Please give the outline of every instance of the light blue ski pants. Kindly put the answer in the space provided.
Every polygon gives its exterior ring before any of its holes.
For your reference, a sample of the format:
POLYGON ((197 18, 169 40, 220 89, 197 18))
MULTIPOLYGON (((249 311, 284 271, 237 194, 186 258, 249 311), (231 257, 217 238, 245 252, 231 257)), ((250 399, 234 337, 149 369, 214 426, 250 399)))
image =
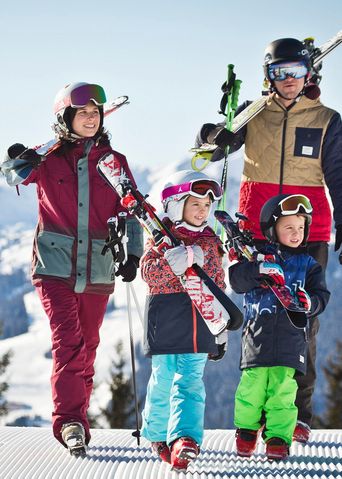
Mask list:
POLYGON ((205 400, 205 389, 203 381, 203 373, 207 358, 207 354, 202 353, 170 354, 152 356, 152 370, 147 389, 147 393, 144 410, 142 414, 143 421, 141 435, 152 442, 164 441, 169 445, 178 438, 186 436, 193 438, 200 446, 203 438, 205 400))

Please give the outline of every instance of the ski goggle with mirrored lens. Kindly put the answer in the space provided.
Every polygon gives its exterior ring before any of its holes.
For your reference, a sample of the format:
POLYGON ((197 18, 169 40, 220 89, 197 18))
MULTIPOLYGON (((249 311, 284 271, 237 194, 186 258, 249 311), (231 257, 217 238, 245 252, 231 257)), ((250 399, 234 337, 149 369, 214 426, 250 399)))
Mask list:
POLYGON ((205 198, 208 194, 212 195, 214 200, 220 200, 222 196, 222 189, 219 183, 214 180, 196 180, 190 182, 168 187, 163 190, 161 195, 162 201, 166 201, 169 197, 173 197, 179 195, 184 196, 184 194, 189 194, 193 196, 201 198, 205 198))
POLYGON ((300 212, 311 214, 313 210, 312 206, 309 199, 303 195, 292 195, 280 201, 279 204, 283 216, 298 214, 300 212))
POLYGON ((269 64, 268 69, 269 79, 273 81, 283 81, 288 78, 300 79, 304 77, 308 74, 308 70, 304 62, 290 63, 282 63, 270 65, 269 64))
POLYGON ((89 101, 93 101, 97 106, 102 105, 106 102, 106 96, 104 91, 102 87, 98 85, 94 84, 85 84, 87 85, 82 85, 75 89, 70 93, 70 100, 72 108, 77 108, 84 107, 89 101))

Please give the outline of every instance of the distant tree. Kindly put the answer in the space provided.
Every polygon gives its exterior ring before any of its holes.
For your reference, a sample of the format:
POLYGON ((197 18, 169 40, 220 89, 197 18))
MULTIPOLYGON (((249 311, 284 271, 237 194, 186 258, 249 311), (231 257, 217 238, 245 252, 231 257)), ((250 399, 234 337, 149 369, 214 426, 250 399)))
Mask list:
POLYGON ((336 351, 333 357, 328 358, 326 366, 323 369, 328 385, 328 391, 326 398, 327 407, 323 418, 316 418, 316 422, 321 428, 332 429, 342 429, 342 341, 338 340, 336 342, 336 351))
MULTIPOLYGON (((6 380, 4 381, 0 381, 0 417, 5 416, 8 414, 8 404, 5 398, 4 393, 8 390, 9 386, 8 382, 6 380)), ((10 362, 10 359, 12 355, 11 351, 9 351, 3 355, 0 359, 0 378, 4 375, 10 362)))
POLYGON ((110 375, 111 373, 111 380, 109 383, 111 398, 106 408, 100 410, 106 420, 110 428, 114 429, 115 428, 122 429, 132 427, 135 421, 134 410, 134 397, 133 388, 131 382, 131 378, 125 376, 124 371, 126 363, 123 353, 123 344, 121 340, 115 345, 116 359, 112 360, 110 375))
MULTIPOLYGON (((101 416, 101 413, 94 413, 91 407, 87 410, 87 417, 89 424, 90 428, 94 428, 101 429, 102 427, 100 423, 98 421, 101 416)), ((95 397, 98 384, 94 381, 93 385, 92 394, 92 398, 95 397)), ((90 402, 90 406, 91 406, 92 402, 92 399, 90 402)))

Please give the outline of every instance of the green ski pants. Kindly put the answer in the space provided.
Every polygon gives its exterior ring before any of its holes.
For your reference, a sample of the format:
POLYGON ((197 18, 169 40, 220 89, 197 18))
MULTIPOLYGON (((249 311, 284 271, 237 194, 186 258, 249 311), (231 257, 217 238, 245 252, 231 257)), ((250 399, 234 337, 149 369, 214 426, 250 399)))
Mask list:
POLYGON ((245 429, 258 430, 261 426, 260 421, 263 410, 265 413, 266 423, 263 435, 266 440, 272 437, 277 437, 283 439, 290 446, 297 419, 297 410, 295 403, 297 388, 297 384, 294 378, 295 368, 280 366, 274 366, 272 367, 262 367, 248 368, 243 371, 235 396, 235 413, 234 422, 236 427, 245 429))

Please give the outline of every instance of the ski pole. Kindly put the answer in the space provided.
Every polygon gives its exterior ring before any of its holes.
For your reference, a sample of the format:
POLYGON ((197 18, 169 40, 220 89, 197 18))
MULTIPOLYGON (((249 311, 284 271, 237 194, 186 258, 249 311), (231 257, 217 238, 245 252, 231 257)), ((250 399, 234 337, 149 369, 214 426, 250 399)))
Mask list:
MULTIPOLYGON (((121 264, 125 264, 127 260, 127 245, 128 239, 127 235, 126 212, 120 212, 117 217, 112 217, 108 219, 107 223, 109 230, 109 236, 102 251, 103 256, 107 252, 108 248, 111 251, 116 269, 121 264)), ((135 408, 136 430, 131 434, 137 438, 137 444, 140 445, 140 435, 138 409, 135 361, 134 345, 132 319, 131 302, 129 283, 126 283, 126 289, 127 305, 130 345, 130 349, 132 372, 133 391, 134 397, 135 408)), ((137 308, 140 316, 140 313, 136 297, 135 298, 137 308)))
POLYGON ((127 304, 128 320, 129 327, 130 347, 131 358, 132 374, 132 378, 134 398, 135 410, 136 430, 132 434, 132 436, 136 437, 137 441, 137 445, 140 446, 140 440, 139 417, 137 391, 136 379, 135 358, 134 345, 132 320, 131 301, 129 284, 127 282, 126 287, 127 304))
MULTIPOLYGON (((236 78, 234 70, 234 65, 230 64, 228 66, 227 82, 221 87, 224 94, 221 101, 221 109, 220 113, 224 114, 226 118, 225 127, 228 131, 232 131, 233 120, 234 118, 238 103, 239 93, 242 81, 236 78)), ((228 162, 229 146, 227 146, 225 150, 225 154, 221 179, 221 186, 223 194, 217 208, 219 210, 226 210, 226 198, 227 196, 226 191, 228 172, 228 162)), ((218 225, 217 219, 215 219, 214 230, 217 231, 218 225)), ((221 239, 223 242, 224 232, 222 228, 221 235, 221 239)))
MULTIPOLYGON (((235 80, 234 83, 232 92, 230 96, 230 100, 228 104, 227 114, 226 121, 226 129, 232 132, 232 126, 238 102, 240 88, 242 81, 240 80, 235 80)), ((226 187, 228 172, 228 162, 229 146, 227 146, 225 152, 225 158, 221 180, 221 186, 223 191, 222 204, 223 205, 219 204, 219 210, 221 205, 225 210, 226 198, 226 187)))
POLYGON ((140 305, 139 305, 135 290, 133 286, 133 283, 126 283, 129 285, 136 307, 139 317, 142 326, 144 325, 143 314, 142 316, 140 305))

